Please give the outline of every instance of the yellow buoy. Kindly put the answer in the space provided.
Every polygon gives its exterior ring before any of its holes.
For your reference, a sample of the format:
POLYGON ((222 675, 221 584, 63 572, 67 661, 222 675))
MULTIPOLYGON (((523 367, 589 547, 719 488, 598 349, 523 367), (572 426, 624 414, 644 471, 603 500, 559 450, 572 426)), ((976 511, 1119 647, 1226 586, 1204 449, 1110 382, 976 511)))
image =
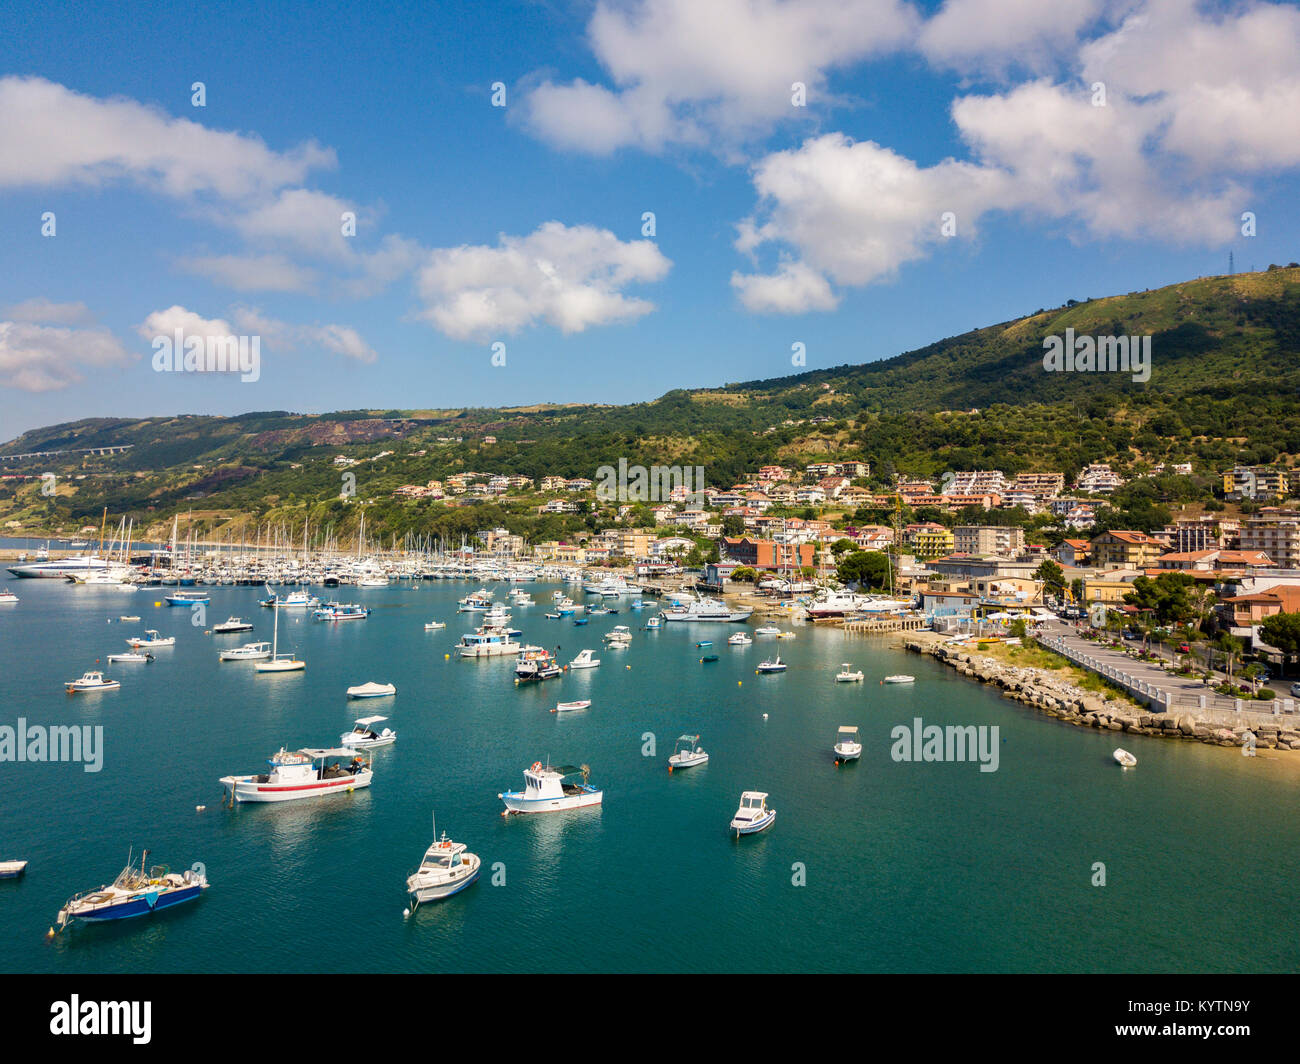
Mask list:
POLYGON ((444 660, 449 660, 450 655, 449 654, 444 654, 444 660))
POLYGON ((741 686, 743 683, 743 681, 739 680, 737 682, 738 686, 741 686))
POLYGON ((155 601, 155 607, 161 607, 162 603, 159 601, 155 601))

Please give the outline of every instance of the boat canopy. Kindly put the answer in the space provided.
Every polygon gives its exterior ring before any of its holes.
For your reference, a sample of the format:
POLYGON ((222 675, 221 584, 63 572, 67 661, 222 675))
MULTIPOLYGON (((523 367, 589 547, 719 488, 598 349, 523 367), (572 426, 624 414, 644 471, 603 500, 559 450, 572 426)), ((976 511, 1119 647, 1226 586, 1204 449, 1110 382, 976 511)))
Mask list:
POLYGON ((376 723, 385 721, 389 718, 385 716, 370 716, 356 719, 354 724, 368 727, 376 723))
POLYGON ((845 737, 856 738, 859 731, 859 728, 855 726, 843 726, 838 729, 838 734, 845 737))
POLYGON ((684 734, 678 738, 678 743, 683 742, 694 743, 699 741, 700 737, 699 735, 684 734))
POLYGON ((305 748, 298 751, 298 753, 310 757, 313 761, 333 757, 343 757, 352 758, 358 755, 356 750, 349 748, 339 748, 319 749, 305 748))

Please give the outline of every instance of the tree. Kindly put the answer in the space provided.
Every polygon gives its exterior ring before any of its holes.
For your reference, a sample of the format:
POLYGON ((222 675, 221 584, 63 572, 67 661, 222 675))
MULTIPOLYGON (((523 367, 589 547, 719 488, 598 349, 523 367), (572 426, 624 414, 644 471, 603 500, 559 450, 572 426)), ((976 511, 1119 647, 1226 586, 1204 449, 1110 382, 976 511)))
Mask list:
POLYGON ((1184 625, 1199 619, 1196 604, 1189 592, 1195 582, 1187 573, 1175 572, 1165 572, 1153 579, 1144 576, 1136 578, 1133 583, 1133 591, 1125 594, 1123 601, 1138 608, 1152 610, 1157 620, 1164 624, 1184 625))
POLYGON ((1044 594, 1050 594, 1058 598, 1063 597, 1065 586, 1064 572, 1060 565, 1049 559, 1043 561, 1035 571, 1033 575, 1034 579, 1042 582, 1044 594))
POLYGON ((842 538, 835 541, 830 548, 833 555, 838 559, 843 553, 852 551, 856 549, 856 545, 850 540, 846 538, 842 538))
POLYGON ((861 588, 883 587, 888 579, 889 563, 887 558, 882 552, 857 550, 843 556, 837 566, 837 576, 841 583, 848 584, 857 583, 861 588))
POLYGON ((727 515, 722 518, 721 526, 723 535, 732 538, 738 538, 744 535, 745 531, 744 518, 738 515, 727 515))
POLYGON ((1070 589, 1072 597, 1075 603, 1079 603, 1083 602, 1086 596, 1086 581, 1082 578, 1074 578, 1070 583, 1070 589))
POLYGON ((1285 662, 1290 663, 1300 652, 1300 613, 1292 613, 1280 612, 1264 619, 1259 628, 1260 639, 1268 645, 1276 648, 1283 653, 1285 662))
POLYGON ((747 582, 752 583, 756 581, 758 573, 752 568, 747 566, 739 566, 732 572, 730 580, 738 582, 747 582))

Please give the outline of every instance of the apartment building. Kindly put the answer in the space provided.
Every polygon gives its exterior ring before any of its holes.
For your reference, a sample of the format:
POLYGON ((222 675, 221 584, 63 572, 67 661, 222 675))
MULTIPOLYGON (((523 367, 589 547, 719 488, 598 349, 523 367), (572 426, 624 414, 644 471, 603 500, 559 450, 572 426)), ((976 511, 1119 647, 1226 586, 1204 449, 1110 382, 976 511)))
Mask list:
POLYGON ((1223 489, 1226 496, 1233 500, 1245 499, 1262 500, 1287 498, 1290 488, 1288 472, 1284 470, 1268 469, 1264 467, 1236 467, 1223 473, 1223 489))
POLYGON ((1078 477, 1076 481, 1076 490, 1092 494, 1109 494, 1125 483, 1124 478, 1113 472, 1108 464, 1103 463, 1089 465, 1078 477))
POLYGON ((943 557, 953 552, 955 543, 952 531, 934 522, 928 522, 921 524, 910 524, 903 529, 903 543, 915 553, 917 557, 926 560, 943 557))
POLYGON ((1268 555, 1277 567, 1287 569, 1300 568, 1300 511, 1266 508, 1257 514, 1243 519, 1239 538, 1241 551, 1259 551, 1268 555))
POLYGON ((1129 568, 1142 569, 1155 566, 1156 561, 1164 551, 1160 542, 1144 532, 1114 530, 1102 534, 1092 539, 1092 564, 1099 569, 1129 568))
POLYGON ((959 553, 989 555, 1013 556, 1023 549, 1025 540, 1023 529, 1016 527, 978 526, 958 526, 952 530, 954 539, 954 550, 959 553))

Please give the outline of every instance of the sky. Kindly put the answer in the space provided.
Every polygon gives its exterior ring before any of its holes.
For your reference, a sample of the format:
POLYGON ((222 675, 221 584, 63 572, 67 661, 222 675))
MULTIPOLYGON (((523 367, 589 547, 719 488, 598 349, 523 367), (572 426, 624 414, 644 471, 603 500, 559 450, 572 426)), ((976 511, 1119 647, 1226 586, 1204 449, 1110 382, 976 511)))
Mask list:
POLYGON ((713 386, 889 357, 942 338, 1063 303, 1213 275, 1300 259, 1300 6, 1275 2, 1193 4, 1190 0, 646 0, 283 4, 265 0, 201 5, 6 3, 0 15, 0 437, 83 417, 648 401, 673 388, 713 386), (168 348, 238 337, 257 358, 235 372, 197 369, 168 348))

